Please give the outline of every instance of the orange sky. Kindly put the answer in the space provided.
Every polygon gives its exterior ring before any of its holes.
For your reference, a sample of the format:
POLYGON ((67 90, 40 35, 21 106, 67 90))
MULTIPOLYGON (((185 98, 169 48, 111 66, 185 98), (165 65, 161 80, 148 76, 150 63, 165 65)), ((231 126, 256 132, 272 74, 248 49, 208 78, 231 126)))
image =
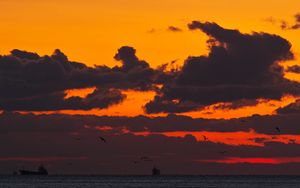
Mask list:
MULTIPOLYGON (((122 116, 128 116, 132 117, 140 115, 155 116, 165 116, 168 114, 162 113, 151 115, 144 113, 144 105, 149 101, 153 99, 155 95, 155 91, 149 91, 145 92, 128 90, 123 92, 127 97, 124 102, 112 106, 106 109, 96 109, 84 111, 85 110, 62 110, 58 111, 36 112, 31 112, 37 114, 43 114, 60 113, 69 114, 92 115, 99 115, 122 116)), ((261 100, 258 105, 244 107, 237 109, 214 109, 215 105, 209 106, 204 109, 200 111, 195 111, 180 113, 180 115, 184 115, 189 116, 196 118, 206 118, 227 119, 245 117, 250 116, 255 114, 264 115, 269 115, 274 114, 276 109, 283 107, 291 103, 295 102, 295 97, 289 96, 284 96, 280 101, 272 100, 271 101, 261 100)), ((66 98, 74 96, 84 97, 88 94, 94 91, 95 88, 86 88, 84 89, 75 89, 66 91, 66 98)), ((27 113, 26 111, 21 113, 27 113)))
MULTIPOLYGON (((1 0, 0 5, 0 15, 1 23, 0 28, 1 54, 6 54, 14 48, 36 52, 42 55, 53 53, 54 49, 59 48, 72 60, 84 62, 90 66, 104 64, 110 66, 118 64, 113 58, 118 48, 124 45, 130 45, 137 49, 137 57, 147 60, 153 68, 178 58, 178 64, 182 64, 189 55, 199 55, 207 53, 206 41, 207 37, 201 32, 188 31, 186 26, 191 20, 213 21, 227 28, 236 28, 243 32, 260 31, 278 34, 291 42, 296 55, 300 54, 300 45, 298 41, 298 31, 282 31, 278 24, 273 24, 265 20, 271 17, 277 20, 293 21, 293 15, 299 11, 300 0, 289 0, 289 4, 282 0, 254 0, 250 1, 230 0, 212 0, 208 1, 188 0, 143 1, 137 0, 84 0, 51 0, 46 1, 32 0, 1 0), (184 32, 174 33, 166 30, 169 25, 180 27, 184 32)), ((78 113, 121 115, 133 115, 143 114, 142 106, 154 96, 154 92, 141 93, 125 91, 131 95, 124 103, 103 111, 95 110, 88 112, 75 112, 78 113)), ((246 109, 234 111, 216 111, 212 113, 208 110, 201 113, 197 112, 185 113, 194 117, 225 118, 248 116, 256 113, 263 114, 272 114, 277 107, 282 106, 294 101, 291 97, 285 97, 282 103, 273 101, 271 105, 264 103, 255 108, 251 107, 246 109)), ((300 80, 293 74, 287 74, 288 78, 300 80)), ((80 91, 72 91, 80 96, 80 91)))
POLYGON ((112 58, 118 48, 123 45, 131 45, 137 49, 138 56, 147 60, 154 66, 179 58, 181 62, 189 55, 199 55, 206 52, 205 40, 206 36, 199 32, 193 32, 187 31, 186 25, 190 20, 214 21, 225 27, 232 28, 237 28, 244 32, 263 31, 279 34, 292 42, 295 50, 299 54, 300 48, 297 38, 298 31, 283 31, 278 27, 263 20, 271 17, 278 19, 292 20, 293 15, 299 11, 300 4, 299 0, 292 0, 288 2, 281 0, 267 0, 263 1, 257 0, 248 1, 232 0, 213 0, 209 1, 187 0, 144 1, 134 0, 84 0, 47 0, 43 1, 35 0, 1 0, 0 5, 0 12, 1 24, 0 29, 1 53, 7 53, 12 49, 17 48, 37 52, 41 54, 50 54, 54 49, 59 48, 63 51, 73 60, 81 61, 90 65, 101 64, 113 65, 117 63, 112 58), (181 27, 186 32, 178 33, 170 33, 165 30, 170 25, 181 27), (154 28, 157 32, 150 34, 146 32, 154 28))
MULTIPOLYGON (((146 61, 154 68, 166 63, 176 60, 176 65, 181 66, 189 56, 198 56, 208 54, 208 49, 206 41, 208 37, 202 32, 188 30, 187 24, 194 20, 215 22, 224 28, 237 29, 244 33, 263 32, 277 34, 291 42, 296 59, 292 61, 281 63, 286 69, 288 65, 299 64, 300 52, 299 34, 300 30, 281 30, 280 23, 284 20, 293 25, 295 14, 300 12, 300 0, 253 0, 249 1, 237 0, 137 0, 0 0, 0 55, 7 54, 13 49, 35 52, 41 55, 51 55, 55 49, 59 49, 68 56, 70 60, 84 63, 90 66, 99 65, 106 65, 110 67, 122 64, 113 58, 120 47, 125 46, 131 46, 136 49, 138 58, 146 61), (183 32, 173 32, 166 30, 170 25, 180 28, 183 32)), ((188 135, 193 135, 198 142, 222 143, 231 146, 237 147, 247 145, 262 147, 268 142, 279 142, 285 144, 300 144, 300 135, 294 134, 268 134, 258 133, 253 130, 233 132, 187 131, 161 132, 131 132, 124 127, 119 134, 131 134, 145 139, 150 135, 163 135, 167 137, 175 137, 184 138, 188 135), (256 138, 263 140, 262 142, 255 140, 256 138)), ((152 91, 144 91, 124 90, 121 92, 127 96, 125 100, 106 109, 78 110, 67 110, 40 112, 32 112, 38 114, 51 113, 116 116, 130 116, 149 115, 144 113, 144 105, 155 97, 156 93, 152 91)), ((216 109, 216 105, 208 106, 204 110, 188 112, 179 114, 198 118, 207 118, 226 119, 246 117, 256 114, 265 115, 274 114, 276 109, 286 106, 300 98, 287 95, 278 100, 267 101, 259 98, 259 104, 234 110, 216 109)), ((234 164, 234 163, 277 164, 282 164, 291 162, 300 163, 300 157, 255 158, 251 157, 234 157, 224 156, 224 159, 198 160, 198 162, 234 164)), ((39 161, 88 160, 84 155, 77 157, 0 157, 0 161, 39 161)), ((69 90, 65 91, 65 99, 74 96, 85 97, 96 89, 96 87, 69 90)), ((109 125, 101 127, 92 125, 83 126, 95 132, 99 131, 101 134, 113 132, 114 128, 109 125)), ((300 82, 300 74, 285 73, 286 78, 300 82)), ((167 114, 161 113, 148 116, 167 116, 167 114)), ((73 131, 71 136, 80 136, 79 132, 73 131)), ((32 113, 27 111, 21 113, 32 113)))
POLYGON ((285 157, 279 158, 281 157, 275 158, 248 158, 230 157, 226 157, 226 159, 216 160, 196 160, 199 162, 219 163, 232 164, 241 163, 260 164, 281 164, 295 162, 293 163, 298 163, 300 162, 300 158, 298 157, 285 157))

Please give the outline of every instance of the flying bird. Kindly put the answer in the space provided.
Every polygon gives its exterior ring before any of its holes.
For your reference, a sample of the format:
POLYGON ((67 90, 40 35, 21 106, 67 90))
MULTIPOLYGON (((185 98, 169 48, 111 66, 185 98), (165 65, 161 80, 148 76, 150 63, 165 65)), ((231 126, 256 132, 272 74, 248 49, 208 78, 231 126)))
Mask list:
POLYGON ((208 140, 206 136, 204 135, 202 135, 202 136, 205 142, 206 141, 208 140))
POLYGON ((279 127, 276 127, 276 129, 280 134, 281 131, 279 127))
POLYGON ((98 137, 102 142, 107 143, 106 139, 100 136, 98 137))

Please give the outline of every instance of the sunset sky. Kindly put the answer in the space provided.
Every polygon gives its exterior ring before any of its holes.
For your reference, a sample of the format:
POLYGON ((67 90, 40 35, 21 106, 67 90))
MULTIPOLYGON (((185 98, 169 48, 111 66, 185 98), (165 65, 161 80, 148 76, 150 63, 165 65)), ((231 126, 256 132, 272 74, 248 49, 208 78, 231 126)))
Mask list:
POLYGON ((300 0, 267 0, 263 1, 215 0, 203 1, 197 0, 57 0, 0 0, 0 42, 0 89, 0 174, 10 173, 21 168, 35 169, 39 164, 44 164, 52 174, 148 174, 154 165, 160 168, 164 174, 300 174, 300 131, 298 123, 300 119, 300 45, 299 41, 300 25, 300 0), (107 143, 101 142, 100 137, 106 138, 107 143), (141 160, 146 155, 149 161, 141 160))

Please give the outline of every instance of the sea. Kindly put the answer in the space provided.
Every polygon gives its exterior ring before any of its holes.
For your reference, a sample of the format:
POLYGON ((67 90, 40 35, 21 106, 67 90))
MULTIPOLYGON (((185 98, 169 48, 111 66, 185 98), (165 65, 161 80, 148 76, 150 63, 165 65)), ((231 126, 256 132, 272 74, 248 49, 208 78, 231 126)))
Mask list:
POLYGON ((156 176, 158 177, 152 176, 23 176, 17 175, 15 176, 0 176, 0 188, 119 188, 117 187, 136 188, 191 188, 195 187, 200 188, 300 188, 300 176, 156 176))

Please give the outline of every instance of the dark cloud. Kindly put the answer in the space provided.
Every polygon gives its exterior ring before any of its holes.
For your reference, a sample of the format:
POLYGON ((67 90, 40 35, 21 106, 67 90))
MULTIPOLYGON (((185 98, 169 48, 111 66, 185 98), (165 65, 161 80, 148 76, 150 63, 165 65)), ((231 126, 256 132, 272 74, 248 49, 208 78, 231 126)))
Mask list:
POLYGON ((149 64, 145 61, 139 59, 136 55, 136 51, 133 47, 124 46, 118 50, 118 53, 114 57, 116 60, 121 61, 122 65, 121 67, 119 66, 113 67, 112 70, 113 72, 122 73, 126 75, 122 78, 125 80, 121 80, 113 86, 119 88, 131 88, 141 90, 152 90, 150 89, 156 90, 155 84, 159 84, 165 82, 170 78, 162 70, 156 69, 152 69, 149 64))
POLYGON ((296 21, 296 22, 300 23, 300 13, 297 13, 294 17, 296 21))
POLYGON ((276 110, 278 112, 276 113, 283 114, 294 114, 292 113, 299 114, 300 112, 300 100, 298 99, 297 101, 288 105, 284 107, 282 107, 276 110))
POLYGON ((5 99, 0 100, 0 108, 3 109, 13 111, 47 111, 68 109, 75 110, 89 110, 95 108, 101 109, 109 107, 111 105, 116 104, 121 102, 125 99, 125 95, 121 93, 121 91, 114 89, 96 89, 93 93, 89 94, 86 98, 76 97, 65 98, 66 94, 63 92, 53 93, 45 95, 38 95, 40 96, 26 98, 9 100, 5 99))
POLYGON ((223 103, 217 104, 215 107, 214 105, 214 109, 237 109, 248 106, 255 106, 260 103, 259 102, 258 100, 237 100, 239 101, 235 101, 230 103, 223 103))
POLYGON ((6 112, 0 116, 0 132, 5 133, 11 133, 20 131, 25 132, 37 131, 44 132, 62 132, 69 131, 73 127, 78 128, 87 125, 91 128, 104 128, 107 126, 111 127, 110 131, 113 133, 118 133, 124 129, 130 132, 140 133, 145 132, 153 133, 174 132, 195 132, 195 133, 203 131, 227 133, 238 132, 249 132, 251 129, 257 133, 275 136, 281 134, 286 135, 296 135, 300 134, 299 129, 296 129, 300 120, 299 114, 287 114, 267 116, 254 116, 246 118, 226 120, 222 119, 211 119, 193 118, 186 116, 171 115, 164 117, 144 117, 146 116, 128 117, 102 116, 90 116, 54 114, 48 115, 36 115, 30 114, 24 115, 16 113, 10 113, 6 112), (276 129, 276 127, 280 127, 281 132, 279 133, 276 129))
POLYGON ((117 54, 113 57, 117 60, 122 62, 122 67, 115 67, 115 69, 122 71, 127 72, 135 68, 142 68, 142 69, 150 67, 148 63, 142 60, 139 60, 137 56, 136 55, 136 50, 133 48, 128 46, 124 46, 119 49, 117 54))
POLYGON ((18 50, 19 49, 15 49, 11 51, 11 55, 17 57, 21 59, 36 60, 40 58, 40 56, 38 54, 30 52, 18 50))
POLYGON ((292 26, 291 25, 291 29, 299 29, 300 27, 300 13, 299 13, 294 16, 295 20, 296 23, 292 26))
POLYGON ((124 97, 119 90, 123 89, 146 90, 152 90, 156 89, 155 84, 163 82, 168 79, 164 72, 151 68, 146 61, 140 60, 136 56, 136 49, 126 46, 119 49, 114 58, 122 63, 122 65, 111 68, 104 66, 89 67, 82 63, 69 61, 66 55, 57 49, 51 56, 44 56, 42 57, 35 53, 17 50, 13 50, 10 55, 0 56, 0 88, 2 92, 0 94, 0 109, 9 110, 37 110, 80 109, 105 108, 111 105, 122 101, 124 97), (87 88, 90 87, 98 87, 96 91, 85 99, 76 97, 65 99, 64 91, 71 89, 87 88))
POLYGON ((273 25, 279 26, 282 30, 290 29, 288 28, 290 27, 288 22, 284 20, 281 20, 273 17, 269 17, 263 20, 270 23, 273 25))
POLYGON ((281 21, 280 27, 282 27, 280 28, 284 30, 289 28, 288 23, 285 21, 281 21))
POLYGON ((284 78, 283 73, 283 68, 278 65, 278 62, 293 59, 293 54, 291 51, 291 44, 286 40, 279 36, 266 33, 259 33, 245 34, 241 33, 237 30, 225 29, 214 23, 194 21, 188 25, 191 30, 199 29, 209 36, 208 45, 210 51, 208 56, 190 57, 186 60, 182 69, 178 71, 172 82, 165 83, 161 91, 156 98, 145 106, 148 113, 169 112, 178 112, 194 110, 209 105, 222 102, 229 103, 235 103, 238 101, 254 101, 257 99, 272 99, 277 100, 286 94, 296 95, 300 93, 300 88, 298 84, 284 78), (177 101, 175 105, 173 101, 177 101))
POLYGON ((152 113, 163 112, 174 113, 178 113, 190 111, 200 110, 200 106, 192 102, 182 102, 175 99, 173 100, 165 100, 162 98, 158 96, 155 96, 155 98, 149 102, 144 106, 144 110, 148 113, 150 114, 152 113))
POLYGON ((292 28, 289 29, 294 29, 295 30, 300 29, 300 23, 299 23, 297 24, 296 24, 290 27, 292 28))
POLYGON ((196 21, 188 25, 191 30, 200 29, 210 37, 208 44, 210 51, 208 56, 191 57, 187 58, 183 67, 174 69, 168 72, 163 66, 156 69, 151 68, 147 62, 137 57, 135 48, 127 46, 120 47, 114 58, 122 64, 111 68, 104 66, 89 67, 82 63, 70 61, 60 50, 56 50, 51 56, 40 56, 35 53, 17 50, 13 50, 10 55, 0 56, 0 108, 6 110, 35 110, 50 109, 54 110, 61 109, 80 109, 105 108, 113 104, 120 102, 124 99, 120 91, 124 89, 145 90, 154 90, 158 95, 144 106, 147 113, 169 112, 173 113, 198 110, 211 104, 222 103, 215 108, 233 109, 256 104, 258 99, 280 99, 284 94, 297 95, 300 91, 297 83, 288 80, 283 77, 283 69, 276 63, 292 59, 293 55, 290 50, 291 46, 288 41, 278 36, 265 33, 242 34, 237 30, 225 29, 214 23, 202 23, 196 21), (75 97, 65 99, 64 91, 70 89, 86 88, 95 87, 102 91, 115 91, 112 98, 105 96, 106 92, 102 92, 96 96, 104 104, 94 103, 89 103, 90 99, 75 97), (43 102, 42 98, 48 98, 53 104, 43 102), (158 88, 157 84, 163 84, 162 90, 158 88))
POLYGON ((287 70, 287 72, 295 73, 299 74, 300 72, 300 66, 296 65, 292 65, 294 66, 289 66, 287 70))
POLYGON ((183 30, 181 28, 173 26, 169 26, 167 30, 173 32, 182 32, 183 30))
MULTIPOLYGON (((119 132, 111 131, 105 131, 93 128, 99 126, 110 125, 114 127, 127 128, 131 130, 148 127, 149 131, 160 130, 168 130, 170 126, 178 130, 187 130, 193 127, 195 131, 200 131, 202 125, 206 125, 207 129, 215 124, 223 124, 219 127, 225 129, 235 121, 229 120, 227 126, 223 123, 227 120, 216 120, 194 119, 189 117, 172 115, 165 117, 150 118, 140 116, 132 118, 125 117, 63 115, 56 114, 50 115, 34 115, 32 114, 24 115, 6 112, 0 116, 0 147, 1 151, 0 155, 1 173, 7 173, 22 167, 32 168, 38 165, 44 159, 61 159, 59 160, 45 160, 43 164, 48 167, 51 174, 57 173, 86 174, 118 174, 122 173, 148 174, 154 164, 163 170, 164 174, 184 174, 209 172, 215 174, 219 172, 219 167, 225 164, 206 163, 202 161, 209 160, 220 160, 232 157, 243 158, 277 158, 300 157, 299 145, 294 143, 285 144, 277 142, 266 142, 258 136, 257 142, 264 142, 264 147, 243 145, 234 146, 218 143, 197 141, 195 137, 191 135, 187 135, 181 138, 177 137, 169 137, 155 134, 147 136, 136 136, 129 132, 123 132, 119 128, 119 132), (147 164, 141 164, 137 167, 131 162, 138 159, 142 156, 146 156, 151 158, 155 162, 147 164), (99 134, 109 142, 107 144, 103 144, 97 141, 99 134), (227 151, 227 155, 220 155, 219 151, 227 151), (120 169, 126 169, 126 172, 120 172, 120 169), (202 168, 192 168, 199 165, 202 168), (80 137, 80 141, 75 139, 80 137), (73 162, 73 166, 68 164, 73 162)), ((260 167, 267 167, 263 164, 259 165, 255 164, 237 164, 227 166, 235 169, 237 173, 246 173, 249 168, 260 167)), ((259 127, 266 129, 267 122, 260 124, 270 117, 253 117, 251 124, 259 124, 259 127)), ((269 165, 266 171, 262 171, 266 174, 274 173, 269 165)), ((263 173, 260 170, 253 170, 253 174, 263 173)), ((229 174, 233 171, 228 170, 222 173, 229 174)), ((271 165, 278 168, 281 165, 271 165)), ((294 172, 292 174, 300 172, 294 172)))
POLYGON ((300 13, 297 13, 299 14, 294 15, 295 23, 291 25, 286 21, 281 21, 281 29, 286 30, 286 29, 291 30, 295 30, 300 29, 300 13))

